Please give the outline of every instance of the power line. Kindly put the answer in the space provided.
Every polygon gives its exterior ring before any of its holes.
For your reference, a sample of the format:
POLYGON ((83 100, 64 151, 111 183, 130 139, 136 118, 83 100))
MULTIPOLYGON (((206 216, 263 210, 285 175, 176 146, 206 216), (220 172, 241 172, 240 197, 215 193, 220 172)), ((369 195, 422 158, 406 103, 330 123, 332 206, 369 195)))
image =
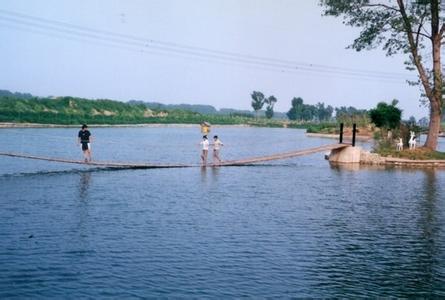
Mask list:
POLYGON ((161 41, 148 38, 145 38, 127 34, 122 34, 104 30, 100 30, 68 23, 59 21, 51 20, 19 13, 0 9, 0 14, 8 15, 25 20, 33 20, 37 22, 55 25, 84 32, 92 32, 96 34, 115 37, 138 42, 143 43, 144 46, 148 47, 152 47, 156 45, 160 45, 166 47, 183 49, 210 54, 217 54, 231 57, 248 59, 258 61, 266 61, 285 64, 291 64, 296 67, 307 68, 320 68, 340 71, 355 72, 360 72, 382 76, 409 76, 409 74, 397 73, 381 71, 364 70, 324 65, 319 64, 305 63, 288 60, 256 56, 247 54, 232 52, 211 49, 207 48, 184 45, 177 43, 161 41))
POLYGON ((405 74, 374 71, 369 71, 303 63, 277 59, 260 57, 238 53, 228 52, 164 42, 101 30, 75 25, 58 21, 54 21, 3 10, 0 9, 0 19, 13 25, 12 27, 22 26, 21 30, 31 27, 34 33, 54 35, 54 31, 60 34, 58 37, 66 38, 71 37, 86 39, 92 39, 96 44, 98 39, 99 41, 113 44, 106 46, 131 47, 137 47, 141 53, 146 53, 161 54, 166 53, 182 57, 190 57, 204 59, 204 61, 215 60, 219 62, 241 64, 269 69, 278 69, 282 72, 293 72, 309 74, 332 74, 337 76, 354 77, 365 79, 383 79, 387 81, 402 80, 402 76, 406 78, 405 74), (40 28, 39 32, 35 31, 35 27, 40 28), (5 16, 5 14, 14 16, 5 16))
MULTIPOLYGON (((137 48, 113 44, 109 42, 104 42, 95 40, 93 41, 83 36, 73 37, 57 33, 51 32, 47 32, 40 30, 33 29, 20 27, 16 25, 2 24, 0 19, 1 27, 9 28, 15 30, 23 31, 46 36, 59 38, 69 40, 69 41, 90 42, 96 45, 128 51, 135 53, 142 54, 151 54, 163 56, 171 58, 173 56, 169 53, 137 48)), ((243 67, 251 69, 266 71, 271 71, 281 73, 296 73, 296 72, 282 70, 275 68, 266 67, 262 66, 247 66, 240 63, 232 62, 216 61, 220 64, 230 66, 243 67)), ((215 60, 208 59, 204 58, 194 58, 201 62, 215 62, 215 60)), ((174 57, 178 57, 187 59, 191 57, 189 56, 179 54, 175 54, 174 57)), ((317 74, 305 74, 312 76, 317 74)), ((341 76, 340 78, 349 78, 347 77, 341 76)), ((358 79, 353 77, 351 78, 348 79, 358 79)), ((323 74, 316 76, 324 76, 323 74)), ((297 73, 297 74, 301 75, 301 73, 297 73)))
MULTIPOLYGON (((177 54, 196 55, 200 54, 194 52, 174 49, 164 48, 166 47, 148 46, 147 44, 143 44, 135 42, 131 42, 125 41, 121 39, 105 37, 96 34, 86 33, 82 33, 82 37, 88 37, 90 38, 104 40, 116 43, 124 44, 132 46, 143 47, 148 47, 153 48, 157 50, 174 52, 177 54)), ((371 77, 376 75, 370 74, 346 72, 342 71, 322 70, 310 69, 303 67, 298 67, 281 64, 271 63, 261 63, 261 65, 271 67, 275 67, 303 71, 332 73, 345 75, 349 75, 371 77)), ((33 22, 12 19, 7 17, 0 16, 4 20, 23 25, 32 26, 36 26, 42 28, 46 30, 51 30, 61 32, 72 35, 80 35, 80 33, 76 31, 63 29, 59 28, 55 28, 51 26, 33 23, 33 22)), ((237 58, 233 58, 230 60, 235 60, 236 62, 240 62, 250 64, 259 64, 256 62, 237 58)), ((208 58, 219 59, 227 59, 217 55, 207 54, 204 56, 208 58)), ((388 75, 380 75, 377 77, 381 78, 388 75)), ((393 77, 389 77, 386 79, 398 79, 393 77)), ((203 56, 203 54, 199 55, 203 56)))
MULTIPOLYGON (((110 42, 106 42, 94 40, 90 40, 84 36, 69 36, 58 33, 20 27, 15 24, 14 25, 8 24, 2 24, 0 19, 0 25, 7 28, 24 31, 51 37, 66 39, 72 41, 89 42, 92 44, 103 46, 134 52, 140 54, 151 54, 165 56, 171 58, 172 54, 170 53, 151 50, 143 48, 136 48, 114 44, 110 42)), ((231 61, 223 61, 201 57, 196 57, 193 59, 203 62, 216 62, 223 65, 241 67, 258 70, 267 71, 271 71, 281 73, 290 73, 300 75, 332 78, 331 75, 318 72, 311 70, 302 73, 300 70, 286 70, 277 68, 258 65, 246 65, 241 62, 231 61)), ((358 80, 369 79, 375 81, 379 81, 385 83, 402 83, 401 79, 388 79, 384 80, 379 77, 372 77, 374 78, 352 76, 337 74, 334 78, 358 80)), ((184 54, 176 53, 173 56, 183 58, 189 58, 191 57, 184 54)))

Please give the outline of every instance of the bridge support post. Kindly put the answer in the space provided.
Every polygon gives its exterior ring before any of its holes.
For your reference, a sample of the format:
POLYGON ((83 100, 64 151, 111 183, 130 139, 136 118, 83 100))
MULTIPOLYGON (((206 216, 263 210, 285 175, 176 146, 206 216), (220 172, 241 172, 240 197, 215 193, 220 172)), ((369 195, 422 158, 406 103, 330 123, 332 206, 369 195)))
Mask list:
POLYGON ((339 143, 342 144, 343 142, 343 132, 344 124, 342 123, 340 123, 340 128, 339 143))
POLYGON ((353 124, 352 137, 352 146, 355 147, 356 137, 356 123, 353 124))
POLYGON ((335 163, 360 163, 361 155, 361 147, 352 147, 348 146, 348 147, 337 149, 332 150, 329 156, 329 161, 335 163))

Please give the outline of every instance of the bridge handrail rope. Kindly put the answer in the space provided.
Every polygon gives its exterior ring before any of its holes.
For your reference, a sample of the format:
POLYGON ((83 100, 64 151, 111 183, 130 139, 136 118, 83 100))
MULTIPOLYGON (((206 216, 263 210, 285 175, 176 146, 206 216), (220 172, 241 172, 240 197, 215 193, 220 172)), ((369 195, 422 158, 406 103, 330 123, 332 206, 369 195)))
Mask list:
MULTIPOLYGON (((0 156, 6 156, 19 158, 23 158, 56 162, 87 165, 96 167, 115 168, 126 168, 130 169, 147 168, 176 168, 193 167, 200 166, 197 164, 186 164, 146 163, 122 162, 116 162, 96 161, 85 163, 80 160, 76 160, 61 158, 55 158, 42 156, 38 156, 20 153, 0 152, 0 156)), ((218 164, 206 164, 211 167, 215 166, 236 166, 247 165, 266 161, 286 159, 298 156, 307 155, 319 152, 347 147, 350 146, 343 144, 330 144, 313 148, 273 154, 269 155, 235 160, 225 161, 218 164)))

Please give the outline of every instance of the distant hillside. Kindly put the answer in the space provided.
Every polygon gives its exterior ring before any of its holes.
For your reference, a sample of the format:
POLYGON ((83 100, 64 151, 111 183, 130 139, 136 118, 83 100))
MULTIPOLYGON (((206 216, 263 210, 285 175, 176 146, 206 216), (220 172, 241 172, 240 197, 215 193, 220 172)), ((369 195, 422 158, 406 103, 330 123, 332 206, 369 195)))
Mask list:
POLYGON ((149 123, 192 123, 196 124, 201 122, 206 121, 216 124, 244 124, 253 119, 251 115, 235 115, 205 114, 194 112, 189 110, 196 107, 202 109, 206 108, 208 112, 215 110, 213 107, 204 105, 198 106, 167 106, 168 110, 164 105, 154 106, 149 106, 144 103, 133 101, 129 103, 105 99, 94 100, 71 97, 59 97, 55 98, 39 97, 35 97, 29 94, 16 93, 12 93, 8 91, 1 91, 0 100, 0 122, 24 122, 50 124, 79 124, 83 123, 98 124, 126 124, 149 123))
POLYGON ((198 113, 207 115, 218 114, 218 112, 213 106, 209 105, 204 105, 196 104, 198 105, 190 104, 164 104, 156 102, 146 102, 139 100, 131 100, 127 103, 132 104, 140 104, 144 105, 150 109, 159 110, 184 110, 198 113))
MULTIPOLYGON (((136 100, 124 102, 106 99, 99 99, 95 100, 73 97, 37 97, 27 93, 11 92, 7 90, 0 90, 0 122, 55 124, 79 124, 83 123, 96 124, 126 124, 165 123, 196 124, 206 121, 215 124, 249 124, 255 126, 283 126, 282 120, 288 120, 284 113, 275 112, 274 120, 256 119, 251 111, 226 108, 218 110, 210 105, 174 104, 165 104, 154 102, 147 102, 136 100)), ((259 115, 264 117, 264 110, 259 115)))
POLYGON ((30 99, 34 97, 34 96, 28 93, 21 93, 17 92, 13 93, 7 90, 0 90, 0 97, 3 96, 11 97, 15 97, 23 99, 30 99))

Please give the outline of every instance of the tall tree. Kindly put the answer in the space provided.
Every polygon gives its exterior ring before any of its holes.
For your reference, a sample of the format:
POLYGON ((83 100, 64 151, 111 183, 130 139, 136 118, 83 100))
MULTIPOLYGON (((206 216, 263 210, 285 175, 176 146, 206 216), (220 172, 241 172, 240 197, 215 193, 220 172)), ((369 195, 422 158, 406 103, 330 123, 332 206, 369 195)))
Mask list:
POLYGON ((303 103, 303 99, 299 97, 298 98, 294 97, 291 102, 291 107, 289 111, 287 113, 288 118, 291 120, 301 120, 302 118, 302 113, 304 104, 303 103))
POLYGON ((316 116, 320 122, 323 121, 328 121, 332 116, 333 110, 334 110, 332 106, 328 105, 326 108, 324 103, 322 103, 318 102, 315 107, 316 107, 316 116))
POLYGON ((265 98, 264 94, 258 91, 253 91, 251 95, 252 100, 251 105, 255 112, 257 117, 258 117, 258 113, 262 108, 263 107, 265 102, 265 98))
POLYGON ((266 117, 269 119, 273 117, 274 111, 273 109, 275 104, 277 101, 276 97, 275 97, 272 95, 265 99, 265 103, 267 104, 266 111, 266 117))
POLYGON ((356 38, 350 47, 358 51, 373 48, 383 44, 383 48, 389 56, 399 52, 406 53, 410 56, 408 63, 416 69, 419 77, 418 83, 423 87, 424 93, 429 103, 430 111, 429 132, 424 146, 433 149, 437 148, 439 130, 443 104, 442 87, 441 49, 445 30, 444 18, 440 16, 441 5, 439 0, 398 0, 394 1, 382 0, 320 0, 321 5, 325 7, 324 15, 342 17, 346 25, 363 28, 358 38, 356 38), (428 62, 422 54, 427 51, 431 54, 432 62, 428 62))

